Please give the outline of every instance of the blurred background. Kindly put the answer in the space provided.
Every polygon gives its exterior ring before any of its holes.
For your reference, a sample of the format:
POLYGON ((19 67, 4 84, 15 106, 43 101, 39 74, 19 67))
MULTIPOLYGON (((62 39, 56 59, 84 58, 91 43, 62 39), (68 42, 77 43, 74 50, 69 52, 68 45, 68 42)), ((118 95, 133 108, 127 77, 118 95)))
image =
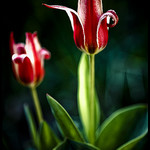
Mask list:
MULTIPOLYGON (((53 4, 60 4, 72 8, 76 11, 78 0, 26 0, 22 2, 18 0, 8 1, 7 4, 2 5, 4 8, 2 14, 2 25, 4 26, 2 30, 1 59, 1 120, 1 128, 3 147, 5 144, 5 149, 18 150, 28 149, 30 142, 30 137, 26 120, 23 108, 23 104, 27 103, 35 117, 35 112, 31 94, 29 89, 19 84, 15 79, 12 72, 11 63, 11 58, 9 50, 9 35, 12 30, 14 33, 16 43, 25 42, 25 32, 32 32, 37 31, 41 45, 49 50, 52 56, 50 60, 45 61, 45 77, 42 83, 37 89, 44 116, 48 123, 55 129, 54 120, 45 96, 48 93, 61 103, 73 118, 78 117, 77 100, 77 69, 81 54, 81 52, 76 47, 74 43, 72 30, 69 19, 65 12, 57 10, 50 9, 41 5, 42 3, 53 4)), ((96 67, 95 71, 96 79, 96 87, 102 111, 102 117, 101 122, 113 112, 120 108, 134 104, 143 103, 147 103, 148 97, 148 22, 146 14, 147 14, 145 6, 147 4, 134 0, 103 0, 103 8, 104 12, 110 9, 114 9, 117 13, 119 17, 119 21, 116 27, 109 30, 109 39, 107 47, 100 53, 96 57, 96 67)))

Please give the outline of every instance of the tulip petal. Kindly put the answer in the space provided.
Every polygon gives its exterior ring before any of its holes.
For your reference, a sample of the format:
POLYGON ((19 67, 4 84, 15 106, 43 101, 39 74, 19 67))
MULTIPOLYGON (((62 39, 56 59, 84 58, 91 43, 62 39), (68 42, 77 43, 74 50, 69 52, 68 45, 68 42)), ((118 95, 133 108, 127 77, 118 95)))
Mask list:
POLYGON ((22 43, 17 43, 19 44, 15 44, 15 53, 20 54, 26 54, 25 45, 22 43))
POLYGON ((34 44, 33 34, 28 32, 26 34, 26 43, 25 47, 27 54, 30 59, 33 65, 34 64, 34 60, 35 62, 37 58, 38 60, 38 56, 36 51, 35 42, 34 44))
POLYGON ((33 68, 30 60, 26 54, 20 54, 22 55, 14 54, 12 56, 12 61, 14 62, 13 65, 15 73, 16 76, 19 81, 24 84, 28 84, 32 82, 34 77, 33 70, 33 68))
POLYGON ((96 51, 97 54, 98 52, 103 50, 107 44, 108 40, 108 34, 107 23, 106 16, 102 21, 101 18, 100 18, 97 29, 97 43, 99 50, 96 51))
POLYGON ((100 50, 98 51, 100 51, 107 45, 108 37, 108 28, 106 27, 113 27, 117 24, 119 19, 115 11, 113 10, 108 10, 106 13, 102 14, 99 20, 97 28, 97 43, 100 50), (113 24, 108 24, 107 17, 112 18, 113 22, 113 24))
POLYGON ((66 11, 66 12, 68 15, 70 19, 73 31, 74 31, 74 39, 75 43, 77 46, 77 47, 81 49, 85 49, 85 34, 84 30, 83 25, 79 17, 77 12, 72 9, 69 8, 64 6, 55 5, 51 5, 43 4, 45 6, 49 8, 58 9, 66 11))
POLYGON ((35 82, 41 83, 39 82, 41 82, 43 78, 45 73, 42 63, 42 61, 36 60, 35 63, 35 82))
POLYGON ((96 53, 98 45, 97 44, 96 37, 97 27, 99 20, 100 17, 103 12, 102 4, 102 0, 78 0, 78 9, 77 11, 81 20, 82 21, 85 33, 85 44, 87 48, 89 53, 91 54, 96 53))
POLYGON ((113 24, 107 24, 108 27, 113 27, 118 23, 119 19, 115 11, 113 10, 109 10, 101 16, 100 20, 102 20, 107 17, 110 16, 108 17, 112 18, 113 22, 113 24))
POLYGON ((37 32, 35 32, 31 35, 33 36, 33 40, 35 47, 37 53, 41 48, 41 47, 37 34, 37 32))
POLYGON ((23 60, 21 64, 20 62, 18 65, 18 73, 20 81, 24 84, 29 84, 33 82, 34 78, 33 68, 30 60, 26 55, 26 58, 25 56, 23 60))
POLYGON ((35 32, 36 33, 31 34, 33 33, 26 33, 26 48, 28 55, 29 56, 32 63, 34 76, 34 82, 39 82, 39 84, 42 79, 43 79, 44 75, 43 60, 41 60, 38 54, 38 50, 36 49, 40 48, 39 42, 37 37, 37 33, 35 32))
POLYGON ((41 48, 39 52, 40 56, 41 56, 45 59, 50 59, 51 55, 51 53, 44 48, 42 48, 42 50, 41 48))
POLYGON ((14 53, 14 47, 15 43, 14 38, 14 33, 12 31, 10 34, 10 39, 9 43, 11 54, 12 56, 14 53))
POLYGON ((23 63, 23 62, 26 56, 27 58, 27 55, 25 54, 17 55, 19 54, 13 54, 12 57, 12 61, 16 63, 17 64, 23 63))

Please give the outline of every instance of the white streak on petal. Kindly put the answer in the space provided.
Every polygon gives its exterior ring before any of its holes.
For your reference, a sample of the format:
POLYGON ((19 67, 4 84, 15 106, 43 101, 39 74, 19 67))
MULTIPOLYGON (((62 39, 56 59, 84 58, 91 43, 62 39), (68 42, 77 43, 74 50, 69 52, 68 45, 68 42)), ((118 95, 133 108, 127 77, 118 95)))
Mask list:
MULTIPOLYGON (((108 16, 107 19, 107 24, 110 24, 110 16, 108 16)), ((109 27, 106 28, 109 30, 109 27)))
POLYGON ((12 56, 12 61, 17 64, 22 63, 23 63, 23 60, 28 56, 25 54, 20 54, 22 55, 14 54, 12 56))
POLYGON ((70 8, 64 6, 56 5, 52 5, 42 4, 45 6, 49 8, 58 9, 66 11, 66 12, 69 17, 73 31, 74 31, 74 25, 73 14, 77 17, 79 21, 83 31, 84 41, 84 46, 85 44, 85 34, 83 25, 81 19, 79 17, 78 13, 74 10, 70 8))
POLYGON ((35 46, 35 48, 37 52, 40 51, 41 47, 40 43, 37 36, 37 32, 34 32, 33 35, 33 39, 35 46))

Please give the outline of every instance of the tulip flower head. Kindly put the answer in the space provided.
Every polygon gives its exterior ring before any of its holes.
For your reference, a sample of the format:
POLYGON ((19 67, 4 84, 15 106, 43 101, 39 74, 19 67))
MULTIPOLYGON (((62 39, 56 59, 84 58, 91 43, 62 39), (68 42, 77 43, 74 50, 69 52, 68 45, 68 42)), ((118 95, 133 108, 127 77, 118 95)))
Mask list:
POLYGON ((114 10, 109 10, 105 13, 103 13, 102 0, 78 0, 78 8, 77 12, 72 9, 68 8, 64 6, 55 5, 51 5, 43 4, 49 8, 64 10, 65 10, 68 15, 70 19, 74 35, 74 40, 77 47, 88 54, 96 54, 101 51, 106 47, 108 40, 108 29, 109 27, 113 27, 117 24, 118 20, 118 17, 114 10), (112 18, 113 22, 114 23, 110 24, 107 22, 107 17, 108 17, 112 18))
POLYGON ((20 43, 16 44, 14 40, 14 37, 13 32, 11 32, 10 37, 10 47, 12 58, 12 65, 14 74, 16 78, 21 84, 26 85, 24 86, 34 87, 38 86, 41 82, 44 76, 44 59, 49 59, 51 55, 50 54, 45 48, 42 48, 39 42, 36 31, 32 34, 33 33, 26 33, 26 43, 20 43))

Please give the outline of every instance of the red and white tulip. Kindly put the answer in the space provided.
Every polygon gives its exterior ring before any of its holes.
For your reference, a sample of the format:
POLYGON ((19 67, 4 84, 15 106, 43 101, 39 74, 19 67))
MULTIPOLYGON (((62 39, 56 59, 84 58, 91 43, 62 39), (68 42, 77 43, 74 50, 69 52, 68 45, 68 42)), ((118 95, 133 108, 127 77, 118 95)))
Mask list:
POLYGON ((22 84, 30 87, 34 87, 38 86, 41 82, 44 76, 44 59, 49 59, 51 55, 49 51, 48 51, 44 48, 42 48, 39 42, 37 35, 37 34, 35 31, 33 34, 28 32, 26 34, 26 43, 15 43, 13 32, 11 32, 10 37, 10 48, 12 59, 12 61, 13 71, 17 80, 22 84))
POLYGON ((95 54, 101 51, 106 47, 108 40, 108 28, 110 27, 114 27, 118 22, 118 17, 115 11, 113 10, 109 10, 105 13, 103 13, 103 11, 102 0, 78 0, 78 7, 77 12, 74 10, 64 6, 55 5, 51 5, 43 4, 49 8, 64 10, 68 15, 70 19, 74 35, 74 40, 77 47, 88 54, 95 54), (107 17, 108 17, 112 18, 113 22, 113 24, 109 24, 107 21, 107 17))

